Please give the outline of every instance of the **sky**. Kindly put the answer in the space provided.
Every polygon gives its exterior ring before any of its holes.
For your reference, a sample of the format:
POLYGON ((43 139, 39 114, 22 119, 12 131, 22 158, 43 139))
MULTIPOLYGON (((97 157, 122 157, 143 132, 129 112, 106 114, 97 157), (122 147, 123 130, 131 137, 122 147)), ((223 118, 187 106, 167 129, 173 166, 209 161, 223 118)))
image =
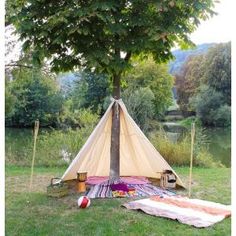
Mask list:
POLYGON ((208 43, 212 43, 227 42, 232 40, 233 34, 232 36, 233 30, 233 17, 235 13, 234 2, 234 0, 221 0, 220 3, 216 3, 214 11, 218 13, 218 15, 216 15, 212 18, 211 18, 206 21, 202 21, 200 26, 198 28, 191 36, 191 40, 196 44, 208 43))

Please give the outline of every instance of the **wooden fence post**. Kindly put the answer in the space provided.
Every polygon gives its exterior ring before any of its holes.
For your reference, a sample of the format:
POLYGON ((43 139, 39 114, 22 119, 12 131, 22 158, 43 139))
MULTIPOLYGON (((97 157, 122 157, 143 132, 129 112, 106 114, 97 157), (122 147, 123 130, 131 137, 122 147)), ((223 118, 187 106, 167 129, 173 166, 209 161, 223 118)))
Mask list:
POLYGON ((192 174, 193 158, 194 143, 195 129, 195 123, 192 123, 191 126, 191 150, 190 163, 190 167, 189 182, 189 199, 191 196, 191 190, 192 174))
POLYGON ((36 149, 36 145, 37 137, 39 129, 39 121, 37 120, 35 121, 34 130, 34 137, 33 152, 33 156, 31 166, 31 170, 30 185, 30 191, 32 187, 33 177, 34 165, 35 159, 36 149))

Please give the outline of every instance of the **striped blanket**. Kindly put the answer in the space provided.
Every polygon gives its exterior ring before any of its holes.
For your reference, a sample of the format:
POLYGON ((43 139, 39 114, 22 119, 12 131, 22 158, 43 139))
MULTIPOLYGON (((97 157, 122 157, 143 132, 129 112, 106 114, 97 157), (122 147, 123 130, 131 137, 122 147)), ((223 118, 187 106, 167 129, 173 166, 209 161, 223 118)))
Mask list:
POLYGON ((207 227, 221 221, 225 218, 231 216, 231 206, 228 206, 217 203, 202 200, 185 198, 186 197, 174 196, 154 196, 148 199, 136 200, 122 205, 128 209, 138 210, 139 209, 143 211, 148 214, 162 217, 169 218, 175 220, 175 219, 182 223, 190 225, 197 227, 207 227))
MULTIPOLYGON (((139 176, 128 176, 126 177, 120 177, 120 180, 125 183, 128 184, 146 184, 151 182, 145 177, 139 176)), ((86 184, 91 185, 103 184, 104 182, 109 180, 109 177, 107 176, 89 176, 86 181, 86 184)))
MULTIPOLYGON (((162 189, 158 187, 154 186, 150 184, 127 184, 128 188, 133 188, 135 189, 135 193, 131 195, 130 196, 127 192, 126 197, 144 197, 156 195, 159 196, 170 196, 175 195, 175 193, 167 190, 162 189)), ((86 196, 90 198, 113 198, 112 193, 109 182, 107 182, 105 183, 92 186, 91 186, 90 190, 86 193, 86 196)))

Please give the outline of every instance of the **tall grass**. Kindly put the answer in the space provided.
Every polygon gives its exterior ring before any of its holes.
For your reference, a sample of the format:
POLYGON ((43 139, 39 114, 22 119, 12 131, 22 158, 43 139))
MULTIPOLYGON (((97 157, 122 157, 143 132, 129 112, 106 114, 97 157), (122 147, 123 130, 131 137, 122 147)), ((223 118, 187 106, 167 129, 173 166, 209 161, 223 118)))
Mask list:
MULTIPOLYGON (((76 155, 91 133, 96 123, 93 123, 80 129, 52 130, 41 131, 38 137, 35 161, 36 166, 52 167, 55 166, 64 166, 73 160, 76 155)), ((162 130, 161 130, 151 135, 150 139, 153 144, 170 165, 183 166, 189 165, 190 155, 190 135, 188 134, 183 135, 176 143, 169 140, 166 133, 162 130)), ((6 165, 30 166, 32 157, 33 136, 31 131, 21 133, 17 137, 13 135, 6 135, 6 165)), ((223 166, 218 162, 213 161, 213 156, 209 153, 207 143, 207 138, 203 131, 205 130, 197 129, 194 150, 194 165, 204 167, 214 167, 223 166)))
POLYGON ((32 158, 33 146, 33 133, 31 129, 11 129, 7 128, 5 132, 5 158, 6 164, 19 165, 25 165, 25 159, 26 161, 29 157, 32 158))
MULTIPOLYGON (((36 152, 35 163, 36 166, 42 166, 46 167, 55 166, 62 166, 67 164, 73 159, 87 139, 90 134, 98 121, 98 115, 93 113, 89 110, 81 110, 73 115, 79 120, 80 128, 74 129, 69 128, 60 130, 50 129, 40 129, 39 135, 38 135, 36 152)), ((6 131, 6 164, 22 166, 29 166, 31 162, 32 156, 33 138, 33 134, 32 130, 19 129, 17 133, 16 130, 8 129, 6 131)))
MULTIPOLYGON (((152 143, 160 153, 170 165, 183 166, 189 165, 190 161, 190 152, 191 140, 189 134, 185 134, 176 142, 170 141, 165 131, 164 130, 160 130, 153 134, 150 138, 152 143)), ((213 156, 208 151, 207 139, 202 129, 198 129, 197 134, 195 139, 194 152, 194 157, 193 161, 195 166, 208 167, 224 167, 221 163, 213 160, 213 156)))
POLYGON ((36 165, 41 166, 48 166, 46 167, 55 166, 60 166, 65 165, 72 160, 76 155, 82 146, 86 141, 88 137, 92 131, 92 128, 88 127, 74 130, 70 129, 65 131, 59 130, 55 130, 51 132, 48 132, 41 136, 38 141, 38 146, 36 160, 36 165))
MULTIPOLYGON (((35 162, 35 166, 43 166, 47 167, 54 166, 63 166, 73 159, 80 149, 85 142, 92 131, 93 127, 87 127, 74 130, 70 129, 66 130, 50 130, 44 131, 40 133, 37 140, 37 144, 35 162), (65 159, 65 154, 66 156, 67 159, 65 159)), ((33 145, 32 140, 32 135, 29 135, 29 132, 27 132, 26 139, 23 143, 20 139, 15 137, 7 138, 6 141, 6 164, 22 166, 30 166, 31 161, 32 157, 32 147, 33 145)))

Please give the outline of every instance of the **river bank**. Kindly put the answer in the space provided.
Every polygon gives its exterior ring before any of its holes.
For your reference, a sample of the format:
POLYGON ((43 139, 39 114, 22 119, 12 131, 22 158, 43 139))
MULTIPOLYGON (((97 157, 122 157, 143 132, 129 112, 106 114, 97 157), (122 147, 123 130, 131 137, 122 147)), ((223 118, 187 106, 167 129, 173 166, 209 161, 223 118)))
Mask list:
MULTIPOLYGON (((31 157, 33 141, 32 137, 33 134, 32 129, 24 129, 6 128, 5 135, 5 144, 6 156, 12 160, 11 155, 15 158, 20 161, 30 155, 31 157)), ((207 137, 208 141, 207 145, 210 152, 215 160, 220 162, 227 167, 231 166, 231 129, 215 128, 207 128, 209 129, 204 129, 204 133, 207 137)), ((60 139, 64 138, 69 140, 65 140, 65 145, 58 147, 58 155, 61 155, 60 150, 64 149, 66 150, 67 143, 71 140, 71 145, 78 146, 77 144, 72 144, 76 142, 76 141, 81 142, 81 147, 84 137, 79 136, 79 137, 72 137, 72 134, 64 137, 59 137, 60 139), (74 139, 77 138, 78 140, 74 139)), ((172 130, 170 129, 166 131, 170 141, 174 141, 180 134, 176 129, 172 130)), ((71 154, 71 158, 73 158, 79 150, 75 148, 74 153, 71 154)), ((55 140, 50 140, 51 143, 52 141, 54 146, 58 141, 56 137, 55 140)), ((43 134, 45 130, 41 129, 39 135, 43 134)), ((86 132, 86 136, 90 133, 86 132)))

